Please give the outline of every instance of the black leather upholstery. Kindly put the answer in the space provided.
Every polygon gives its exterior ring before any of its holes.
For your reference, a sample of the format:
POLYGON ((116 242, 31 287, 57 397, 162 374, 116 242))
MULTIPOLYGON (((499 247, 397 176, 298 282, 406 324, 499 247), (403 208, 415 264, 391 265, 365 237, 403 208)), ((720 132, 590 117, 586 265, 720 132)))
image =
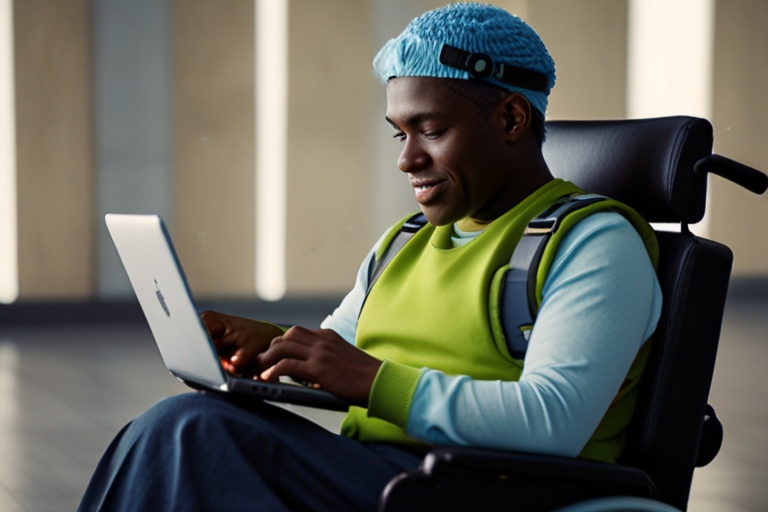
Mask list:
POLYGON ((724 245, 690 235, 674 233, 658 233, 662 258, 657 272, 664 296, 664 305, 646 370, 641 383, 641 392, 621 463, 644 469, 656 484, 662 501, 685 510, 698 451, 700 435, 713 373, 732 260, 732 252, 724 245))
POLYGON ((689 117, 669 117, 654 119, 615 121, 559 121, 547 123, 547 139, 543 147, 544 156, 554 175, 573 182, 589 192, 608 196, 632 206, 650 222, 677 222, 696 223, 704 216, 707 177, 693 173, 694 164, 700 159, 710 154, 712 149, 712 126, 707 120, 689 117))
POLYGON ((653 498, 659 497, 654 484, 644 472, 634 468, 570 458, 494 451, 481 449, 452 447, 435 449, 426 456, 419 470, 396 477, 384 492, 387 497, 386 510, 402 512, 436 510, 481 510, 485 512, 513 510, 518 511, 547 511, 597 496, 620 495, 653 498))
MULTIPOLYGON (((680 233, 659 233, 660 260, 657 272, 665 301, 643 378, 635 414, 630 426, 620 466, 582 460, 455 447, 439 448, 427 455, 419 471, 404 474, 392 480, 382 496, 381 510, 547 510, 593 497, 618 495, 651 496, 685 511, 696 460, 708 462, 717 451, 699 454, 699 443, 714 366, 732 260, 731 251, 723 245, 691 235, 687 229, 680 233)), ((548 134, 543 153, 554 175, 574 182, 584 190, 612 197, 632 206, 651 222, 695 223, 702 218, 705 209, 706 177, 694 172, 695 164, 712 153, 712 127, 708 121, 687 116, 643 120, 547 123, 548 134)), ((761 173, 751 170, 756 178, 767 179, 761 173)), ((708 165, 716 165, 716 159, 707 159, 708 165)))

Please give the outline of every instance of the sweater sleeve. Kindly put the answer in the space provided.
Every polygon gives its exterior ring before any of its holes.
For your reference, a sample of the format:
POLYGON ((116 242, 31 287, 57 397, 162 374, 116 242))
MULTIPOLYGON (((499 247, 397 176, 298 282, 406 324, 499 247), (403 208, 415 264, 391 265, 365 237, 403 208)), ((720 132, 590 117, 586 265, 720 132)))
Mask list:
MULTIPOLYGON (((655 329, 661 311, 661 292, 655 273, 639 235, 623 217, 614 213, 598 213, 580 222, 562 240, 544 286, 542 304, 531 335, 523 372, 519 382, 473 380, 466 376, 450 376, 434 370, 422 370, 408 410, 407 424, 401 424, 411 437, 438 445, 466 445, 568 456, 577 456, 589 439, 618 391, 640 347, 655 329)), ((386 419, 404 418, 401 413, 386 419)), ((369 411, 377 409, 373 402, 369 411)))
POLYGON ((325 320, 321 323, 321 328, 333 330, 349 343, 354 345, 358 319, 367 293, 367 287, 370 267, 375 257, 375 253, 387 234, 386 232, 376 243, 365 258, 358 271, 353 289, 346 295, 340 304, 331 315, 327 316, 325 320))

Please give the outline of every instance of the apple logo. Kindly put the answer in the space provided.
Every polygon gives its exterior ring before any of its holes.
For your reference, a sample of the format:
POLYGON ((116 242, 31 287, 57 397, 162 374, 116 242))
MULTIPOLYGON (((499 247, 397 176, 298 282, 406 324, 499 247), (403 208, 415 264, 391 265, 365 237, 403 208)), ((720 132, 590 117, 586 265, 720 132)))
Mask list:
POLYGON ((154 280, 155 285, 156 289, 156 295, 161 306, 164 311, 169 318, 170 316, 170 312, 163 295, 159 289, 159 287, 157 281, 158 280, 154 280))

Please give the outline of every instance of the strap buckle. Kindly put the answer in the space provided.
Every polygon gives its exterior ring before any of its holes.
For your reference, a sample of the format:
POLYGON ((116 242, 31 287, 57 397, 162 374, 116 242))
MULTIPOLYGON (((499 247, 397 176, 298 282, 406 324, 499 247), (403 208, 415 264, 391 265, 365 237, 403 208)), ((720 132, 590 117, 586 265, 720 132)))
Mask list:
POLYGON ((401 231, 407 233, 415 233, 419 231, 427 222, 426 216, 422 213, 418 213, 405 221, 401 228, 401 231))
POLYGON ((543 235, 554 231, 558 220, 556 217, 550 217, 542 219, 537 218, 530 221, 524 231, 524 235, 543 235))

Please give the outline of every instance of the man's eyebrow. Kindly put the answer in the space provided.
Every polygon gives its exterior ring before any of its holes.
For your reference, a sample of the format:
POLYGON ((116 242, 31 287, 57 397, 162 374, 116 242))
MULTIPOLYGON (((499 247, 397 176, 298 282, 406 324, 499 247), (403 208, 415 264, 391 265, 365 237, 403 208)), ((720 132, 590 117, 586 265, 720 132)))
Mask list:
MULTIPOLYGON (((447 117, 446 114, 440 112, 434 111, 427 111, 414 114, 406 118, 405 125, 408 126, 416 126, 420 124, 425 121, 430 120, 443 118, 447 117)), ((399 129, 399 126, 387 116, 385 118, 388 123, 395 129, 399 129)))

